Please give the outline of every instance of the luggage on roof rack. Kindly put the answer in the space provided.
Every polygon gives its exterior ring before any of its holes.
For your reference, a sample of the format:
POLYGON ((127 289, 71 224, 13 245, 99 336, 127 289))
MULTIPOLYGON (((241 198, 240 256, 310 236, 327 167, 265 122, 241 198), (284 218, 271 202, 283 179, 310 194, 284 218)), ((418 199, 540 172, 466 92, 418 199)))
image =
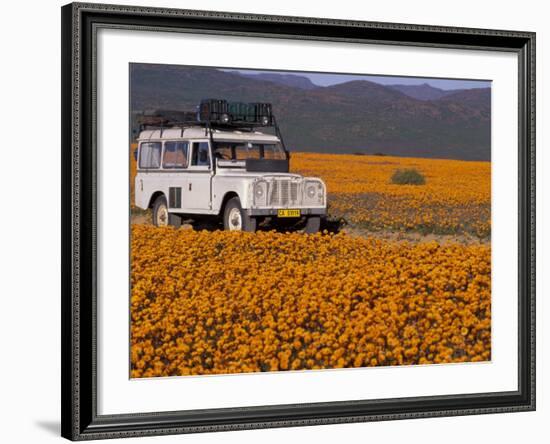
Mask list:
POLYGON ((230 102, 218 99, 207 99, 200 102, 198 114, 200 121, 214 124, 230 126, 274 126, 274 117, 272 111, 272 107, 270 103, 258 103, 230 102))
POLYGON ((198 113, 198 119, 203 122, 210 121, 221 121, 222 117, 223 116, 228 114, 228 105, 226 100, 209 99, 207 100, 202 100, 200 103, 198 113))
POLYGON ((229 102, 225 100, 215 99, 207 99, 201 101, 196 111, 162 110, 157 110, 151 114, 143 115, 138 118, 138 122, 141 130, 148 128, 166 128, 180 126, 189 126, 198 125, 208 127, 237 128, 251 129, 255 127, 275 127, 278 133, 277 125, 272 110, 272 105, 268 103, 252 102, 254 103, 236 102, 229 102))

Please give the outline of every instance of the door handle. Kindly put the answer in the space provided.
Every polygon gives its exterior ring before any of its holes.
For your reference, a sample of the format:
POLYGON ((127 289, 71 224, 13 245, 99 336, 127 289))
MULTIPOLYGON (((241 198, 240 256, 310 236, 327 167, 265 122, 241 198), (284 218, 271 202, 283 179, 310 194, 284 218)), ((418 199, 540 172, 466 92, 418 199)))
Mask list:
POLYGON ((188 186, 188 190, 191 191, 192 191, 192 183, 190 182, 188 186))

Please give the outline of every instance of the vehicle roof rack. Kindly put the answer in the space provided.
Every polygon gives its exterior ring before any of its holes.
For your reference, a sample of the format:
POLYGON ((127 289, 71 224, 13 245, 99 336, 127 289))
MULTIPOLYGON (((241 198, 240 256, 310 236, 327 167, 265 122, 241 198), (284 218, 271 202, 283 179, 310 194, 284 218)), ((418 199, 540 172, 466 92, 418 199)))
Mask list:
POLYGON ((272 110, 272 105, 268 103, 254 102, 250 103, 238 102, 232 102, 221 99, 203 99, 194 111, 164 110, 158 110, 149 115, 142 115, 138 120, 140 131, 147 129, 160 129, 161 136, 164 129, 171 128, 181 128, 182 136, 185 128, 200 126, 205 128, 205 133, 213 140, 212 129, 253 131, 257 128, 270 127, 275 128, 275 133, 281 142, 286 152, 286 148, 281 133, 272 110))
POLYGON ((225 129, 250 129, 261 127, 276 127, 275 117, 272 112, 272 105, 268 103, 253 103, 233 102, 217 99, 207 99, 201 101, 196 111, 157 110, 152 115, 144 115, 139 118, 140 130, 170 128, 182 126, 200 126, 225 129))

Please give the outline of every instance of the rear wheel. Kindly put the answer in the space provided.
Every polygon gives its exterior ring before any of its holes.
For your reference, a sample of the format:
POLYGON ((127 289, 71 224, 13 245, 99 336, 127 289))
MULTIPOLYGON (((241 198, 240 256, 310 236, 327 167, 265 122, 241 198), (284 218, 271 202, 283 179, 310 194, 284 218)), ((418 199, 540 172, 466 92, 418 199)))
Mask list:
POLYGON ((312 233, 317 233, 320 229, 321 220, 320 216, 309 216, 307 219, 305 229, 304 227, 304 232, 307 233, 314 234, 312 233))
POLYGON ((171 225, 177 228, 181 226, 181 216, 174 214, 168 212, 168 208, 166 199, 163 195, 158 197, 157 197, 153 205, 153 214, 152 221, 155 226, 166 226, 171 225))
POLYGON ((246 213, 242 208, 238 197, 232 197, 227 203, 224 210, 223 222, 225 230, 234 231, 240 231, 255 232, 257 223, 256 219, 246 214, 246 213))
POLYGON ((162 194, 161 196, 157 197, 153 205, 152 221, 154 226, 167 226, 169 222, 168 217, 169 214, 166 199, 162 194))

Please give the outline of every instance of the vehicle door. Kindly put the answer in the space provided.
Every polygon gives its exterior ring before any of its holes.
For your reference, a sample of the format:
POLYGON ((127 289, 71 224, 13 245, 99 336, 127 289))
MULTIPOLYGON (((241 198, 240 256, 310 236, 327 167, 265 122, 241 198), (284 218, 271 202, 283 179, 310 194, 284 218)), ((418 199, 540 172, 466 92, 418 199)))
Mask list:
POLYGON ((139 152, 139 157, 137 160, 137 172, 135 180, 135 204, 141 208, 148 208, 150 197, 162 186, 161 181, 162 175, 160 171, 161 167, 162 141, 145 141, 140 143, 139 152))
POLYGON ((189 208, 193 214, 203 211, 208 212, 211 208, 211 181, 213 172, 209 140, 192 140, 191 145, 190 162, 187 170, 188 174, 187 185, 183 192, 183 198, 185 202, 185 206, 189 208))
POLYGON ((187 209, 184 201, 182 198, 183 191, 186 187, 188 178, 187 170, 189 162, 189 151, 190 145, 188 141, 165 141, 164 145, 162 165, 162 188, 166 195, 169 211, 177 213, 185 213, 187 209))

